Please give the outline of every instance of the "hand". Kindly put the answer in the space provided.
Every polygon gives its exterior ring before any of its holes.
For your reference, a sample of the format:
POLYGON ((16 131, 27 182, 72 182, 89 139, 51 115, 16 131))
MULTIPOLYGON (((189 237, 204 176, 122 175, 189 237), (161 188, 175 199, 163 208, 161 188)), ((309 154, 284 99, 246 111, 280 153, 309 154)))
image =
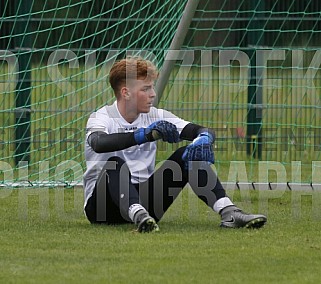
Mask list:
POLYGON ((211 133, 207 132, 201 132, 192 142, 192 143, 187 146, 182 156, 183 161, 185 161, 185 166, 187 170, 190 162, 195 161, 204 161, 210 164, 214 164, 214 156, 212 144, 214 141, 214 137, 211 133))
POLYGON ((146 128, 141 128, 137 129, 134 133, 135 141, 136 141, 138 145, 148 142, 154 141, 160 139, 161 139, 166 142, 173 143, 179 142, 179 133, 175 125, 167 121, 161 120, 153 123, 146 128))

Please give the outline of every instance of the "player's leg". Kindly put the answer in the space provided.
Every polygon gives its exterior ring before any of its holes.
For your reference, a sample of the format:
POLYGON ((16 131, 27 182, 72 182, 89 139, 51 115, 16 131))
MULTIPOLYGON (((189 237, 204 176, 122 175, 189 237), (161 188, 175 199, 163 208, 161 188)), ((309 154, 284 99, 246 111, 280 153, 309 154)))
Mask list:
POLYGON ((142 203, 156 220, 159 221, 187 183, 189 182, 197 195, 202 200, 213 209, 214 203, 220 199, 220 206, 234 205, 227 196, 226 198, 226 193, 222 185, 215 174, 209 166, 207 171, 195 169, 194 171, 188 171, 185 167, 185 161, 181 160, 186 147, 181 147, 175 151, 147 181, 139 185, 139 192, 142 203))
POLYGON ((139 185, 139 193, 142 203, 156 220, 159 221, 188 182, 194 191, 200 199, 213 209, 213 207, 217 200, 220 200, 221 205, 234 205, 227 196, 226 198, 226 192, 215 174, 209 166, 206 170, 200 170, 195 167, 193 171, 190 171, 185 168, 185 162, 181 159, 186 147, 181 147, 174 152, 149 179, 149 180, 139 185))
POLYGON ((258 214, 247 214, 235 206, 227 196, 225 190, 216 174, 207 163, 199 162, 195 162, 191 170, 186 170, 185 163, 182 159, 182 155, 186 147, 182 147, 175 151, 171 157, 163 163, 163 165, 152 175, 148 181, 140 185, 140 195, 142 202, 148 209, 151 214, 158 222, 173 202, 187 182, 189 182, 193 190, 201 200, 205 202, 209 207, 221 215, 221 227, 236 228, 242 227, 255 228, 263 226, 266 221, 266 216, 258 214))
POLYGON ((157 230, 158 227, 155 221, 148 213, 142 205, 140 205, 138 193, 135 187, 131 182, 131 175, 127 164, 121 159, 117 157, 111 157, 106 163, 97 180, 93 194, 89 199, 86 206, 85 211, 88 218, 91 223, 121 224, 121 223, 134 222, 137 226, 139 232, 147 232, 157 230))

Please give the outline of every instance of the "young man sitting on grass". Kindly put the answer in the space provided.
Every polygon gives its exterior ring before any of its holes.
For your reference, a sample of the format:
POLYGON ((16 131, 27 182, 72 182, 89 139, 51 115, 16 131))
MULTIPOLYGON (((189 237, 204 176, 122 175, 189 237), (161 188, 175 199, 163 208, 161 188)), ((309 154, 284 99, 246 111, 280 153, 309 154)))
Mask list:
POLYGON ((109 81, 116 98, 114 103, 103 107, 90 115, 87 124, 87 129, 85 145, 85 154, 87 170, 84 175, 85 203, 85 214, 91 223, 118 224, 132 222, 136 224, 138 232, 151 232, 159 230, 158 223, 183 188, 188 183, 200 199, 221 216, 221 227, 232 228, 258 228, 264 225, 267 219, 264 215, 256 214, 246 214, 232 203, 211 166, 214 162, 213 145, 215 138, 214 132, 208 128, 183 120, 167 110, 154 108, 153 103, 156 96, 154 85, 158 72, 152 62, 139 58, 131 57, 116 62, 110 70, 109 81), (189 141, 188 145, 178 149, 155 171, 156 143, 157 138, 169 143, 176 143, 183 140, 189 141))

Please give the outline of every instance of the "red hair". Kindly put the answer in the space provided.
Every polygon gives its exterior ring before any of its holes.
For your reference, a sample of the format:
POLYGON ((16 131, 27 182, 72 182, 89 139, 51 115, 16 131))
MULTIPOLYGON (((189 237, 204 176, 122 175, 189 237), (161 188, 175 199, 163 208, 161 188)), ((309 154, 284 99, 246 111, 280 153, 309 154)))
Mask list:
POLYGON ((110 71, 109 76, 109 82, 116 95, 119 94, 121 87, 126 85, 126 80, 130 79, 139 80, 153 80, 157 79, 158 75, 158 71, 155 65, 150 61, 144 59, 140 57, 129 57, 115 62, 110 71))

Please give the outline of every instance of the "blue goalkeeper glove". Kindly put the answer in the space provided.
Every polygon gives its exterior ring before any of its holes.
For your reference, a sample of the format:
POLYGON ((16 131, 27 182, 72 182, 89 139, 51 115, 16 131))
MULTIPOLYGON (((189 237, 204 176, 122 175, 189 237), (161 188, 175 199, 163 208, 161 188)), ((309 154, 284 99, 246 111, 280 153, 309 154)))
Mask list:
POLYGON ((176 126, 168 121, 161 120, 153 123, 146 128, 141 128, 137 129, 134 133, 134 138, 138 145, 148 142, 154 141, 160 139, 161 139, 166 142, 173 143, 179 142, 180 138, 179 137, 179 133, 176 126))
POLYGON ((215 138, 214 135, 208 132, 201 132, 192 142, 192 143, 187 146, 182 156, 183 161, 185 161, 185 168, 188 169, 189 167, 189 162, 196 161, 204 161, 210 164, 214 164, 214 156, 212 144, 213 144, 215 138))

